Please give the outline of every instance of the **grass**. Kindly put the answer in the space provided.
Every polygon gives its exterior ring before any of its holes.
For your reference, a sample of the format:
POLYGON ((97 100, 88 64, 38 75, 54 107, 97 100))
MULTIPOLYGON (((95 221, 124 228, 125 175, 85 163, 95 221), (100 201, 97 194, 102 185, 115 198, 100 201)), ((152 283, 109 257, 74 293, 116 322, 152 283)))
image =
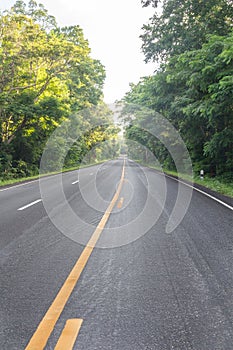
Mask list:
POLYGON ((201 179, 196 177, 195 179, 194 177, 194 182, 198 184, 202 185, 208 188, 224 195, 226 195, 232 198, 233 198, 233 183, 231 182, 224 182, 221 178, 221 180, 217 178, 211 178, 205 177, 202 181, 201 179))
MULTIPOLYGON (((219 193, 230 197, 233 198, 233 182, 223 181, 225 180, 217 178, 212 178, 205 176, 203 180, 199 177, 197 176, 191 177, 190 175, 184 174, 179 174, 179 177, 184 180, 188 181, 192 183, 201 185, 209 189, 219 193)), ((178 173, 174 171, 166 170, 168 169, 163 169, 163 173, 174 176, 178 177, 178 173)), ((139 163, 150 168, 157 169, 155 170, 161 171, 161 168, 155 166, 151 164, 143 164, 142 162, 138 161, 137 162, 139 163)))

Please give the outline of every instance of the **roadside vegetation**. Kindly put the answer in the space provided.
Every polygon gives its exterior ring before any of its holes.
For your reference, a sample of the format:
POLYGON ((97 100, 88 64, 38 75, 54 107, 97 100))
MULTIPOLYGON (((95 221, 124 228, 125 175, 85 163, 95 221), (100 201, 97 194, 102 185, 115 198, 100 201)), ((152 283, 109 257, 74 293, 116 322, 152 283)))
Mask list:
MULTIPOLYGON (((155 13, 148 23, 144 25, 141 37, 145 60, 155 62, 155 75, 143 78, 138 84, 131 84, 131 89, 125 96, 121 102, 123 106, 122 117, 126 125, 125 134, 131 158, 138 159, 138 153, 143 152, 135 142, 144 146, 154 154, 163 168, 169 171, 176 171, 174 161, 165 146, 148 131, 155 129, 156 125, 156 113, 159 113, 171 122, 183 139, 188 149, 192 161, 195 179, 199 178, 200 171, 203 170, 206 176, 202 184, 232 196, 233 174, 233 0, 213 0, 209 1, 201 0, 166 0, 162 1, 148 0, 141 0, 144 6, 154 6, 155 13), (158 5, 162 5, 162 9, 158 10, 158 5)), ((177 144, 171 137, 168 130, 161 129, 161 138, 170 139, 171 148, 178 148, 177 144)), ((144 149, 144 160, 148 157, 144 149)))
MULTIPOLYGON (((21 178, 27 178, 38 174, 39 170, 41 157, 47 141, 55 129, 62 124, 68 129, 72 121, 72 130, 64 129, 64 135, 70 132, 68 143, 72 145, 65 159, 64 168, 77 167, 95 146, 96 152, 89 161, 96 162, 104 158, 112 157, 112 153, 116 148, 107 154, 107 149, 98 148, 98 144, 104 141, 116 139, 119 130, 113 125, 112 113, 104 103, 102 91, 105 78, 105 69, 99 60, 92 58, 89 45, 79 25, 60 28, 57 24, 55 18, 49 14, 43 5, 38 5, 34 0, 30 0, 27 6, 23 1, 18 0, 11 9, 0 14, 0 161, 0 183, 4 183, 21 178), (97 118, 99 126, 94 128, 97 118)), ((62 138, 53 147, 53 156, 50 163, 49 172, 55 171, 65 148, 62 138)))
POLYGON ((183 180, 186 181, 191 184, 197 184, 224 195, 233 198, 233 182, 229 181, 227 181, 223 178, 215 177, 210 178, 212 177, 204 176, 202 179, 199 175, 190 176, 187 174, 181 174, 171 170, 165 169, 155 165, 154 163, 146 163, 141 160, 134 160, 137 162, 142 165, 156 170, 165 174, 173 176, 177 178, 178 177, 183 180))

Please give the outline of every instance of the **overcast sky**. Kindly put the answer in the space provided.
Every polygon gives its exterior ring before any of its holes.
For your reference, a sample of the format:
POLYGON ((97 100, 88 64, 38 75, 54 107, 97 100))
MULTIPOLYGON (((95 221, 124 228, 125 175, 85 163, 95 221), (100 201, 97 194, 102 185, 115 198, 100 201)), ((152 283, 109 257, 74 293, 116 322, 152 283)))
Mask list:
MULTIPOLYGON (((79 24, 83 28, 85 37, 89 42, 92 52, 92 57, 100 60, 106 69, 107 77, 104 90, 105 102, 110 103, 118 99, 122 98, 129 89, 129 82, 137 83, 142 76, 145 76, 153 73, 155 66, 154 64, 145 64, 143 55, 141 52, 141 41, 138 36, 142 33, 141 28, 143 24, 148 22, 154 11, 152 8, 142 8, 140 0, 41 0, 36 1, 43 4, 55 18, 60 26, 79 24)), ((0 10, 9 8, 16 1, 12 0, 0 0, 0 10)))

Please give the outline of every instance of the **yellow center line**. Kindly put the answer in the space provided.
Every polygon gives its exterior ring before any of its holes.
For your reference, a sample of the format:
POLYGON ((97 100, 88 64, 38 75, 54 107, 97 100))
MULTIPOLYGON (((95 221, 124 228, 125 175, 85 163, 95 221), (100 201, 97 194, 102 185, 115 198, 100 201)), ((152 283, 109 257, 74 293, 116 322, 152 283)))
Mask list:
POLYGON ((121 178, 116 192, 113 198, 97 227, 73 268, 60 290, 39 325, 25 349, 26 350, 40 350, 44 349, 51 334, 73 290, 76 285, 83 270, 87 263, 98 240, 120 195, 121 190, 123 185, 125 173, 125 158, 124 161, 121 178))
POLYGON ((69 319, 71 320, 67 320, 66 324, 62 332, 60 337, 54 350, 72 350, 74 345, 80 329, 83 321, 82 319, 69 319))

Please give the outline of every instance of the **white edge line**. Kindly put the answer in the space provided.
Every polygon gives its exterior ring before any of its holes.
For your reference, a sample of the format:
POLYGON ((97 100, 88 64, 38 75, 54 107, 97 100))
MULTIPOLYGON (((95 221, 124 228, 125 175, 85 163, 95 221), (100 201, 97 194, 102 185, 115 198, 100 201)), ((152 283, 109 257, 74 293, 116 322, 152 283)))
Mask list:
POLYGON ((16 210, 21 211, 30 207, 42 201, 42 199, 39 199, 22 207, 16 210))
MULTIPOLYGON (((226 207, 231 210, 233 210, 233 207, 224 202, 217 198, 199 189, 184 182, 180 180, 170 176, 164 173, 163 174, 167 177, 183 184, 188 187, 192 188, 193 190, 197 190, 196 191, 201 193, 210 198, 226 207)), ((161 173, 160 175, 162 175, 161 173)))
POLYGON ((16 185, 11 186, 3 189, 0 189, 0 192, 6 191, 12 189, 19 187, 25 186, 25 185, 33 183, 39 181, 39 179, 37 179, 32 181, 31 181, 16 185))
MULTIPOLYGON (((52 175, 44 176, 42 176, 37 179, 23 183, 16 185, 10 186, 9 184, 9 187, 2 189, 0 189, 0 192, 6 191, 12 189, 23 186, 25 186, 32 183, 38 182, 43 180, 50 179, 54 177, 62 174, 66 174, 77 171, 78 170, 71 170, 70 172, 60 173, 52 175)), ((79 168, 78 171, 80 170, 79 168)))
MULTIPOLYGON (((37 182, 42 180, 51 179, 53 177, 63 174, 68 174, 72 172, 79 171, 83 169, 88 169, 86 168, 80 168, 82 169, 72 170, 68 172, 60 173, 52 175, 44 176, 40 177, 37 179, 20 184, 11 186, 10 184, 9 187, 1 189, 0 188, 0 192, 1 192, 16 188, 28 185, 29 184, 37 182)), ((93 167, 96 166, 98 165, 93 165, 93 167)))

